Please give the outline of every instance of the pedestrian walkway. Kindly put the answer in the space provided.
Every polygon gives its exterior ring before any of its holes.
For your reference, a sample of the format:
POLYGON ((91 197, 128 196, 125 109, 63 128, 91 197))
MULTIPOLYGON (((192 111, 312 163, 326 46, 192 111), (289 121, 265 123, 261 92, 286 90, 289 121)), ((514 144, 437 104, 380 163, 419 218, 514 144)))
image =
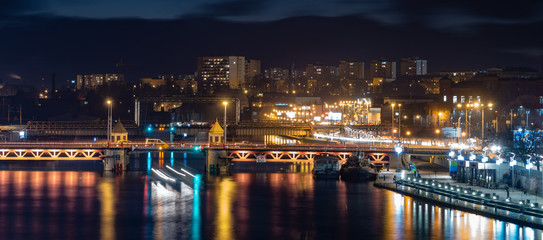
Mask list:
MULTIPOLYGON (((444 184, 448 183, 452 186, 458 186, 464 188, 462 189, 470 188, 475 191, 480 191, 483 193, 488 193, 491 195, 496 194, 500 199, 504 200, 508 198, 507 192, 503 184, 500 188, 494 189, 487 188, 479 186, 471 185, 465 183, 460 183, 456 181, 451 178, 448 172, 438 171, 433 171, 434 168, 426 166, 423 171, 419 171, 419 175, 424 179, 431 179, 444 184)), ((530 194, 526 194, 522 191, 517 189, 509 188, 509 193, 510 201, 517 203, 520 201, 528 202, 527 199, 531 203, 539 203, 540 206, 543 206, 543 197, 535 195, 530 194)), ((400 175, 400 172, 398 172, 394 169, 390 169, 390 171, 382 171, 379 173, 377 182, 382 184, 389 183, 394 183, 393 179, 395 174, 399 179, 400 175)), ((443 168, 438 166, 436 169, 443 168)))

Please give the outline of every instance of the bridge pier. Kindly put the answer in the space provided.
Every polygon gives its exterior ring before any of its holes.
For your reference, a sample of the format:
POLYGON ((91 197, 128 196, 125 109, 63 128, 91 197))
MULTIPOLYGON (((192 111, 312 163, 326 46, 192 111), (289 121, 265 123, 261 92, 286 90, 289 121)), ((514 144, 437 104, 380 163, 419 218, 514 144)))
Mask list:
POLYGON ((115 149, 107 148, 109 149, 105 149, 103 159, 104 167, 104 171, 125 171, 128 169, 129 161, 128 149, 123 148, 115 149))
POLYGON ((397 169, 401 167, 402 165, 400 161, 401 154, 396 153, 392 153, 390 154, 389 155, 389 164, 390 168, 395 169, 397 169))
POLYGON ((206 171, 209 173, 216 173, 227 172, 228 170, 228 163, 227 159, 228 155, 227 151, 223 149, 207 149, 206 154, 206 171))
POLYGON ((404 167, 407 167, 409 170, 409 164, 411 161, 411 154, 403 154, 403 156, 402 160, 406 166, 404 167))

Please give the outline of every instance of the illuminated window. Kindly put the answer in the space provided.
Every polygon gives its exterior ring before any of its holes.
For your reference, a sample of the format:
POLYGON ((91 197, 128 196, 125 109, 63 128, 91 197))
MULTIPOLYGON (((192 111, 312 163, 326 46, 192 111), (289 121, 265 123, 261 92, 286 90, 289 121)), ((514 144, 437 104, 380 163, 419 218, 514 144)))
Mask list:
POLYGON ((540 96, 539 101, 540 104, 543 104, 543 96, 540 96))
POLYGON ((445 94, 443 97, 443 101, 446 102, 447 102, 447 96, 445 94))
POLYGON ((465 103, 465 96, 461 96, 461 103, 465 103))
POLYGON ((477 102, 481 102, 481 97, 479 96, 477 96, 477 102))
POLYGON ((452 102, 455 103, 457 103, 457 96, 453 96, 452 102))

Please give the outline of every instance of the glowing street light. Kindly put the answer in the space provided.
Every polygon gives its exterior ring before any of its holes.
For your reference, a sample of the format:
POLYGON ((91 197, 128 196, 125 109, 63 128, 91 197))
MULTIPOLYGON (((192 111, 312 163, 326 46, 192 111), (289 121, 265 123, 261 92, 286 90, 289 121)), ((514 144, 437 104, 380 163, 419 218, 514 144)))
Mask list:
POLYGON ((223 143, 227 144, 226 143, 227 137, 227 106, 228 102, 224 101, 223 100, 224 110, 224 139, 223 143))
MULTIPOLYGON (((391 129, 395 128, 394 127, 394 108, 395 104, 393 102, 391 105, 391 111, 392 109, 391 116, 391 129)), ((396 133, 393 129, 391 135, 392 139, 394 135, 394 133, 396 133)))
POLYGON ((112 101, 108 99, 106 102, 108 106, 108 112, 107 129, 107 137, 108 145, 111 140, 112 122, 112 101))

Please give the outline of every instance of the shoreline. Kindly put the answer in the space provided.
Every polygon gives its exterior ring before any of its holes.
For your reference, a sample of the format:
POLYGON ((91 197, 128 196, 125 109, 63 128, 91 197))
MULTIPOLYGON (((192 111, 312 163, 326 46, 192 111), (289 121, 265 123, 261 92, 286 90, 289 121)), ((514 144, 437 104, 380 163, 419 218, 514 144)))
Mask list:
POLYGON ((533 227, 531 228, 543 229, 543 218, 527 214, 511 211, 497 207, 497 203, 493 206, 487 204, 483 201, 479 203, 475 203, 474 201, 469 201, 461 200, 461 198, 450 198, 445 195, 420 189, 415 189, 409 186, 398 183, 398 188, 396 188, 396 184, 391 182, 383 182, 376 181, 373 185, 377 188, 389 190, 421 201, 430 203, 434 205, 475 214, 499 220, 516 224, 520 226, 533 227), (421 192, 418 194, 414 191, 421 192))

